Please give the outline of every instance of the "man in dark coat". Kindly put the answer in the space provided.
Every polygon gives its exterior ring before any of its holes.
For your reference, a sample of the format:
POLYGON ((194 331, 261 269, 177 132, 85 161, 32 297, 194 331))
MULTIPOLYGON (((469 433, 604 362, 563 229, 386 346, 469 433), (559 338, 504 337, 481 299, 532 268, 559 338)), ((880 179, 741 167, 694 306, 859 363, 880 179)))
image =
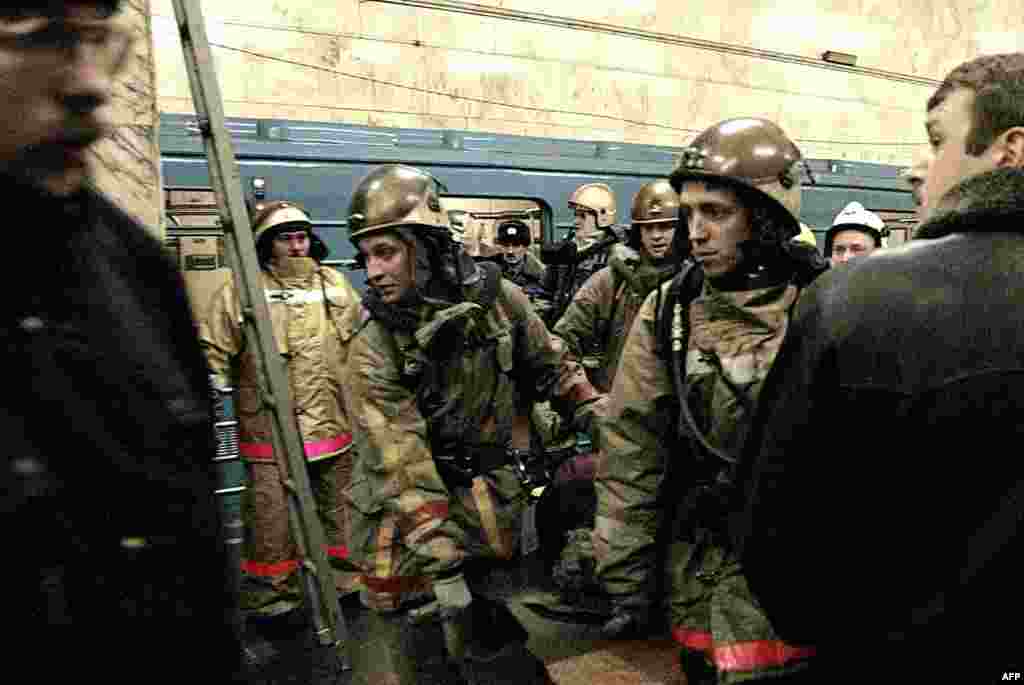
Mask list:
POLYGON ((744 543, 749 583, 786 639, 815 643, 819 656, 811 682, 996 682, 1021 669, 1023 653, 1018 630, 1005 623, 1024 614, 1020 585, 1022 466, 1014 451, 1024 438, 1024 88, 1024 53, 980 57, 953 70, 929 101, 927 126, 934 155, 926 180, 927 218, 910 244, 854 262, 819 279, 801 298, 793 324, 763 391, 759 434, 751 439, 750 509, 734 531, 744 543))
POLYGON ((214 451, 208 380, 181 279, 160 245, 144 229, 87 184, 86 154, 106 130, 99 113, 131 42, 111 21, 117 1, 10 3, 0 10, 0 188, 5 206, 34 228, 30 252, 10 252, 3 273, 5 298, 0 308, 0 377, 4 381, 0 412, 4 451, 0 514, 4 536, 4 614, 10 626, 4 646, 4 671, 38 682, 56 682, 62 677, 125 683, 155 671, 170 681, 229 682, 237 673, 241 645, 229 619, 234 607, 215 498, 214 451))

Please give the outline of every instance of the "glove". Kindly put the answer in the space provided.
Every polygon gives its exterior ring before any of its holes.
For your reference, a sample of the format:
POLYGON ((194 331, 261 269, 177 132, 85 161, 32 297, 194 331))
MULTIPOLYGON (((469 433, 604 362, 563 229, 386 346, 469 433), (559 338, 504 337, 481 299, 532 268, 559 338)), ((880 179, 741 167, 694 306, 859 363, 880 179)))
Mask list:
POLYGON ((634 639, 646 636, 651 630, 653 621, 652 608, 646 597, 634 596, 627 598, 621 598, 614 601, 612 617, 602 625, 601 630, 602 637, 606 639, 634 639))
POLYGON ((461 662, 465 659, 467 639, 473 635, 471 623, 472 615, 471 607, 473 599, 462 573, 434 581, 433 590, 441 610, 441 618, 448 654, 454 661, 461 662))

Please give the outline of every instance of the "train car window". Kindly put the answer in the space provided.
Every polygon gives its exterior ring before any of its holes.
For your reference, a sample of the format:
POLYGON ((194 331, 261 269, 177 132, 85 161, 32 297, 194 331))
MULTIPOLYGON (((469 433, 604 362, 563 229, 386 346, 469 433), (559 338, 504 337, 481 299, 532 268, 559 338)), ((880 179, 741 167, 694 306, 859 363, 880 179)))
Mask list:
POLYGON ((915 211, 896 209, 870 209, 875 213, 885 222, 890 232, 887 243, 890 248, 909 241, 918 222, 915 211))
POLYGON ((442 195, 442 202, 449 215, 454 230, 460 234, 466 250, 471 256, 488 257, 498 254, 499 250, 495 244, 496 228, 503 220, 516 219, 525 222, 530 228, 532 243, 537 244, 551 241, 554 236, 553 214, 547 202, 540 198, 509 197, 474 195, 447 195, 442 195))

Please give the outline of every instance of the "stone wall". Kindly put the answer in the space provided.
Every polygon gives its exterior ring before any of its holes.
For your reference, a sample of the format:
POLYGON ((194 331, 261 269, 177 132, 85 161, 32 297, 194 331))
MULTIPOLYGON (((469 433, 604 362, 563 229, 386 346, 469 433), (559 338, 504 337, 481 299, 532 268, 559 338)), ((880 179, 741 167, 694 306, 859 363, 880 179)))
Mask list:
MULTIPOLYGON (((566 138, 680 145, 706 126, 729 116, 758 115, 778 121, 799 143, 805 155, 907 165, 924 145, 924 103, 938 81, 952 66, 981 53, 1024 49, 1024 32, 1019 30, 1020 0, 831 0, 825 4, 774 0, 736 0, 720 3, 684 3, 661 0, 568 0, 555 4, 533 0, 306 0, 219 0, 203 4, 210 37, 215 47, 228 116, 291 118, 387 126, 445 128, 566 138), (827 64, 820 57, 827 50, 854 53, 858 59, 854 69, 827 64)), ((161 112, 191 112, 192 107, 169 0, 152 0, 161 112)))
POLYGON ((113 118, 116 123, 112 136, 98 144, 93 159, 93 169, 97 185, 127 211, 155 233, 161 234, 161 204, 159 154, 157 142, 158 112, 149 0, 123 0, 123 11, 119 19, 137 36, 124 72, 116 84, 112 104, 113 118))

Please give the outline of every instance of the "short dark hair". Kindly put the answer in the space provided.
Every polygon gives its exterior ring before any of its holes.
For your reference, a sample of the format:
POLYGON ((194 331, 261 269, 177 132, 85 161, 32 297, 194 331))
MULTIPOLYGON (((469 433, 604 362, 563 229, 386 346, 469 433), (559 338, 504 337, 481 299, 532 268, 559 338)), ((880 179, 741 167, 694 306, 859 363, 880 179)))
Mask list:
MULTIPOLYGON (((5 2, 0 8, 0 20, 11 20, 29 16, 60 16, 66 11, 65 7, 68 3, 64 0, 21 0, 13 2, 5 2)), ((72 0, 73 4, 93 6, 100 10, 105 18, 113 15, 119 11, 122 0, 72 0)))
POLYGON ((973 106, 971 128, 966 141, 965 150, 968 154, 976 156, 985 151, 1001 133, 1015 126, 1024 126, 1024 52, 983 56, 964 63, 951 71, 928 101, 926 110, 930 111, 941 104, 954 89, 963 88, 973 91, 975 96, 973 106))

